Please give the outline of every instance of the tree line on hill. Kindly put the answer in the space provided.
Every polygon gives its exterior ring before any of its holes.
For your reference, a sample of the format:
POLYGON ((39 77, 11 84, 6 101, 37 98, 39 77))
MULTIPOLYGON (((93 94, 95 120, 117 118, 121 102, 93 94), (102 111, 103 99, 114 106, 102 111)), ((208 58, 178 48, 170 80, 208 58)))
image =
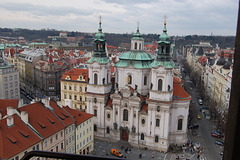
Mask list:
MULTIPOLYGON (((217 44, 222 48, 235 48, 235 36, 218 36, 196 35, 189 35, 187 36, 171 36, 171 40, 172 44, 175 41, 176 48, 180 48, 186 45, 197 44, 200 42, 210 42, 210 44, 214 46, 217 44)), ((25 29, 17 28, 19 29, 4 28, 0 28, 0 36, 9 37, 16 37, 23 36, 27 41, 40 40, 47 42, 51 42, 51 39, 48 39, 48 36, 59 36, 60 31, 53 29, 47 29, 35 30, 25 29)), ((105 37, 107 42, 109 45, 118 46, 122 43, 130 43, 130 41, 133 35, 131 34, 125 33, 119 34, 121 33, 105 33, 105 37)), ((146 44, 147 42, 151 43, 154 41, 158 41, 159 39, 159 34, 142 34, 146 44)), ((71 37, 83 36, 86 38, 94 38, 94 35, 90 33, 76 32, 68 32, 68 36, 71 37)))

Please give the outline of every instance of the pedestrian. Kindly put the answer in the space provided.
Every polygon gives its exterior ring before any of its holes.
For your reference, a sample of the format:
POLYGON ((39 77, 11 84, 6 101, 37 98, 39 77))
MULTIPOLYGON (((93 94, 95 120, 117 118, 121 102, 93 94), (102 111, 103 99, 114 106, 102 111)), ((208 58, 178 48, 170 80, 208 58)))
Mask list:
POLYGON ((152 158, 156 157, 155 156, 153 152, 152 154, 152 158))
POLYGON ((140 152, 139 156, 140 160, 142 158, 142 154, 140 152))
POLYGON ((197 157, 199 160, 200 156, 199 153, 197 157))

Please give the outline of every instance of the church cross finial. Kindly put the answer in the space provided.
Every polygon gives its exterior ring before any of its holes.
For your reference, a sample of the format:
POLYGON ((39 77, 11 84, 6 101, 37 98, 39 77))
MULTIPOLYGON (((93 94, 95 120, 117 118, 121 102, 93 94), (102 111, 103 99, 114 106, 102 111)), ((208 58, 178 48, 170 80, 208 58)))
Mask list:
POLYGON ((164 25, 166 25, 166 21, 167 17, 165 14, 164 19, 164 25))
POLYGON ((102 18, 100 14, 99 19, 99 23, 101 29, 101 20, 102 18))
POLYGON ((137 31, 139 31, 139 27, 140 23, 141 22, 137 21, 137 31))

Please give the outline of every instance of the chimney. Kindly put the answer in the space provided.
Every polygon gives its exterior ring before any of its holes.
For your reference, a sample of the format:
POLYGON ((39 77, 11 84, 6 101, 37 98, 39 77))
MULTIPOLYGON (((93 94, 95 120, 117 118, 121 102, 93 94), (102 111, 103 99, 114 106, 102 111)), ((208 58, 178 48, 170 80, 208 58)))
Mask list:
POLYGON ((14 125, 14 121, 13 116, 9 116, 7 119, 7 126, 10 127, 13 125, 14 125))
POLYGON ((15 108, 11 107, 7 107, 7 115, 11 116, 16 113, 17 113, 17 110, 15 108))
POLYGON ((26 111, 22 111, 21 114, 21 120, 25 123, 27 124, 28 122, 28 112, 26 111))

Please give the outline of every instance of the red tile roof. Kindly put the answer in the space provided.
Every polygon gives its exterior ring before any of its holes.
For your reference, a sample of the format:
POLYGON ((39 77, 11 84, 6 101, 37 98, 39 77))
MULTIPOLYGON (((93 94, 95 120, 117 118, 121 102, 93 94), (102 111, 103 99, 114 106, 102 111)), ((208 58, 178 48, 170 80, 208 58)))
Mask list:
POLYGON ((13 125, 10 127, 7 126, 7 118, 0 120, 0 159, 7 159, 19 153, 32 146, 41 141, 41 138, 34 133, 15 113, 12 117, 13 117, 14 125, 13 125))
POLYGON ((193 98, 184 90, 184 89, 180 84, 180 80, 178 78, 174 77, 173 82, 173 97, 174 95, 175 99, 180 100, 189 100, 193 98))
POLYGON ((51 100, 50 102, 50 106, 54 108, 53 112, 55 113, 66 126, 68 126, 74 123, 75 121, 65 110, 59 107, 56 103, 57 102, 55 102, 51 100))
POLYGON ((84 76, 86 82, 88 82, 88 69, 81 69, 75 68, 73 69, 72 69, 63 73, 63 76, 61 78, 62 80, 66 80, 64 79, 68 76, 70 76, 71 80, 75 80, 76 82, 77 78, 78 80, 80 75, 84 76))
POLYGON ((28 113, 29 119, 29 123, 39 132, 42 137, 46 138, 65 128, 65 127, 61 121, 47 108, 41 103, 39 102, 24 106, 18 109, 20 111, 27 111, 28 113))
POLYGON ((2 115, 3 118, 7 113, 7 107, 11 107, 10 106, 16 109, 18 108, 18 99, 0 99, 0 111, 2 115))
POLYGON ((93 117, 93 114, 91 114, 79 111, 75 109, 72 109, 67 106, 63 106, 63 107, 71 116, 75 118, 76 121, 75 124, 78 125, 92 117, 93 117))

